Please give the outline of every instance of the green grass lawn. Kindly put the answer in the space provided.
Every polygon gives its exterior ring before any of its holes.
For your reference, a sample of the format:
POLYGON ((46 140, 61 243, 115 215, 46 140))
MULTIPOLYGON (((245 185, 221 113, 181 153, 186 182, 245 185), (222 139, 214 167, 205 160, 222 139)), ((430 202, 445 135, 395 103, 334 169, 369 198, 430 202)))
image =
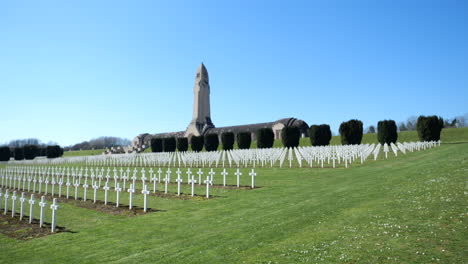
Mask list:
MULTIPOLYGON (((208 200, 179 200, 156 197, 149 198, 149 206, 160 211, 133 217, 115 216, 62 203, 58 215, 58 224, 76 232, 57 234, 25 241, 19 241, 0 234, 0 263, 91 263, 102 262, 125 263, 465 263, 468 258, 467 244, 468 240, 466 201, 466 187, 468 168, 468 143, 456 144, 444 144, 440 147, 390 158, 386 160, 368 161, 362 165, 354 165, 348 169, 299 169, 273 168, 257 169, 257 184, 262 187, 254 190, 235 190, 217 189, 212 191, 216 198, 208 200)), ((135 203, 142 206, 142 195, 137 195, 135 203)), ((204 187, 197 187, 197 193, 203 193, 204 187)), ((242 184, 247 184, 250 180, 244 176, 242 184)), ((122 200, 128 203, 128 196, 124 193, 122 200)), ((230 169, 230 184, 234 182, 230 169)), ((219 175, 214 177, 219 184, 219 175)))
POLYGON ((71 151, 65 151, 63 157, 67 157, 84 156, 100 155, 106 150, 102 149, 98 149, 94 150, 89 150, 71 151))

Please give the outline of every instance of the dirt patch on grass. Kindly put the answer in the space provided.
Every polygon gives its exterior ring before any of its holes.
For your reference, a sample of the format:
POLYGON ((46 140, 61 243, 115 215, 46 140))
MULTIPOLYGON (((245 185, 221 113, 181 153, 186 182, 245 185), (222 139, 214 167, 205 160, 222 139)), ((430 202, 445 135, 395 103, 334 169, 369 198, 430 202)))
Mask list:
POLYGON ((32 222, 33 223, 29 224, 29 216, 25 216, 21 222, 18 215, 12 219, 10 210, 7 215, 1 214, 0 217, 0 233, 13 238, 20 240, 27 240, 45 236, 63 232, 72 232, 64 227, 56 226, 55 233, 51 233, 51 223, 44 223, 43 228, 39 227, 39 220, 34 218, 32 222))

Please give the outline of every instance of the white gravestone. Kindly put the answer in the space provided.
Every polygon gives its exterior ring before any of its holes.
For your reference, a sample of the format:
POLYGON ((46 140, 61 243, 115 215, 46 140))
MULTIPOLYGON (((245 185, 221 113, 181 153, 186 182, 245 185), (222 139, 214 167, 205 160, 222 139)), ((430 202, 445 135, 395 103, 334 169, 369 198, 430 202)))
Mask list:
POLYGON ((1 209, 3 202, 2 204, 3 192, 2 194, 2 190, 0 187, 0 209, 1 209))
POLYGON ((58 210, 59 206, 57 204, 57 198, 54 198, 53 201, 52 205, 50 207, 52 211, 52 219, 51 232, 53 233, 55 232, 56 224, 56 211, 58 210))
POLYGON ((40 212, 40 227, 42 228, 44 220, 44 207, 47 205, 45 201, 45 196, 42 196, 41 198, 41 202, 39 202, 39 206, 41 207, 40 212))
POLYGON ((105 192, 105 205, 107 205, 108 193, 108 192, 110 189, 109 185, 108 187, 108 182, 106 182, 104 187, 103 188, 105 192))
POLYGON ((254 170, 253 168, 249 174, 251 177, 251 188, 255 188, 255 180, 256 172, 255 174, 254 170))
POLYGON ((4 211, 4 215, 7 215, 8 209, 8 198, 10 197, 8 188, 5 192, 4 196, 5 202, 4 211))
POLYGON ((132 184, 131 183, 129 190, 128 188, 129 196, 129 209, 132 209, 133 205, 132 207, 133 199, 133 193, 135 193, 134 185, 132 184))
POLYGON ((95 180, 92 186, 93 190, 93 203, 96 203, 97 193, 98 188, 99 190, 99 186, 95 180))
POLYGON ((212 183, 211 179, 210 181, 210 176, 207 176, 206 180, 204 182, 206 185, 206 198, 209 198, 209 190, 210 186, 212 183))
POLYGON ((223 186, 226 186, 226 177, 228 174, 226 171, 226 169, 223 169, 223 173, 222 171, 221 174, 223 177, 223 186))
POLYGON ((203 173, 200 168, 197 173, 199 177, 199 185, 203 184, 202 183, 202 177, 203 173))
POLYGON ((141 191, 144 196, 144 212, 147 212, 147 196, 150 192, 147 189, 147 185, 144 185, 143 190, 141 191))
POLYGON ((192 173, 189 167, 186 173, 187 175, 187 183, 190 184, 190 180, 192 173))
POLYGON ((210 172, 208 173, 210 176, 211 185, 212 185, 214 181, 214 177, 215 173, 212 168, 211 170, 210 168, 210 172))
POLYGON ((176 179, 177 183, 177 195, 180 196, 180 192, 181 182, 184 181, 180 178, 180 174, 178 174, 178 178, 176 179))
POLYGON ((83 187, 84 191, 84 194, 83 199, 85 203, 87 199, 87 190, 89 186, 86 182, 85 180, 85 182, 82 187, 83 187))
POLYGON ((29 201, 28 202, 30 206, 29 217, 29 224, 31 224, 33 219, 34 213, 34 207, 35 203, 34 194, 31 194, 31 197, 29 201))
POLYGON ((25 194, 26 193, 22 192, 20 200, 20 220, 22 220, 24 215, 24 206, 25 200, 26 202, 25 194))
POLYGON ((120 184, 118 182, 116 188, 115 186, 116 198, 116 207, 119 207, 120 193, 122 190, 122 188, 120 188, 120 184))
POLYGON ((75 192, 75 200, 79 199, 78 198, 78 189, 80 184, 77 180, 74 184, 75 192))
POLYGON ((167 174, 164 180, 165 184, 165 194, 169 193, 168 192, 168 184, 169 180, 167 174))
POLYGON ((240 177, 242 174, 239 170, 238 168, 235 174, 234 172, 235 176, 236 174, 237 180, 237 187, 240 187, 240 177))
POLYGON ((12 198, 12 217, 14 217, 16 212, 16 208, 17 192, 15 191, 13 191, 13 194, 11 198, 12 198))
POLYGON ((194 190, 195 184, 197 182, 192 174, 192 177, 189 181, 189 182, 191 185, 191 195, 193 198, 194 194, 194 190))
POLYGON ((67 180, 66 187, 66 198, 69 199, 69 195, 71 183, 67 180))

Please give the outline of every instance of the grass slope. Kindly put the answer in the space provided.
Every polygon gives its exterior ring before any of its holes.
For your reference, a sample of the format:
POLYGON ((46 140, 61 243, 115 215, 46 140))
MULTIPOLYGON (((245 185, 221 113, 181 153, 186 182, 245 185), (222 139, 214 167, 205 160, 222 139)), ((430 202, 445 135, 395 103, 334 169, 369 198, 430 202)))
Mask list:
POLYGON ((67 157, 84 156, 100 155, 106 150, 102 149, 98 149, 94 150, 89 150, 71 151, 65 151, 63 157, 67 157))
MULTIPOLYGON (((468 257, 466 245, 468 235, 466 213, 466 184, 468 168, 468 144, 447 144, 437 148, 376 161, 346 169, 258 169, 257 184, 263 187, 253 190, 216 190, 217 198, 203 201, 189 200, 178 200, 150 197, 149 205, 162 211, 135 217, 114 216, 65 204, 61 205, 58 215, 58 224, 67 227, 77 233, 63 233, 26 241, 19 241, 0 235, 1 254, 0 263, 91 263, 102 262, 125 263, 371 263, 464 263, 468 257)), ((136 204, 142 205, 141 195, 137 195, 136 204)), ((248 183, 248 178, 243 177, 244 183, 248 183)), ((122 199, 127 201, 125 194, 122 199)))

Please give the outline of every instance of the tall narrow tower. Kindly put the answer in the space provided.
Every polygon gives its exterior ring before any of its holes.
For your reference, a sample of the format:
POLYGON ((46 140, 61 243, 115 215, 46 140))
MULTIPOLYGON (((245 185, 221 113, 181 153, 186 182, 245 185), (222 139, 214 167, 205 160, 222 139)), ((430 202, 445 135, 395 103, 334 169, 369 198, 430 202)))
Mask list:
POLYGON ((193 115, 192 120, 187 128, 185 135, 188 137, 192 135, 198 136, 203 135, 206 130, 214 126, 211 120, 210 107, 210 89, 208 73, 203 62, 197 70, 195 79, 194 90, 194 96, 193 115))

